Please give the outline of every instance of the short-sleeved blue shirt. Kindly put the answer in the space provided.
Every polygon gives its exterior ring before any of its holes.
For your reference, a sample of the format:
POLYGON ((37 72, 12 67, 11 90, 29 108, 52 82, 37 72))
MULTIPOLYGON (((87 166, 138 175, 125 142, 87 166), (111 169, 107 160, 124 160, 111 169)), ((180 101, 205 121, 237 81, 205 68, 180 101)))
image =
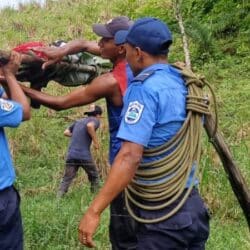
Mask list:
POLYGON ((0 190, 2 190, 10 186, 14 183, 15 177, 15 173, 11 157, 7 140, 5 135, 4 128, 5 127, 16 127, 21 123, 23 110, 21 105, 15 102, 9 100, 5 100, 1 98, 4 92, 4 91, 0 86, 0 150, 0 190))
MULTIPOLYGON (((143 70, 131 83, 127 90, 124 100, 124 107, 122 113, 123 118, 117 135, 120 139, 139 144, 147 148, 153 148, 163 144, 170 140, 178 132, 186 118, 186 102, 187 88, 179 71, 173 67, 167 64, 155 64, 143 70)), ((156 157, 144 157, 141 162, 151 162, 164 156, 158 156, 156 157)), ((187 186, 189 186, 192 178, 195 165, 188 181, 187 186)), ((166 176, 156 182, 160 182, 170 177, 166 176)))
POLYGON ((119 129, 118 136, 119 138, 142 145, 147 148, 150 148, 158 146, 170 140, 181 127, 186 117, 186 101, 187 89, 181 76, 178 70, 167 64, 155 64, 143 70, 132 82, 128 89, 124 98, 124 107, 122 112, 123 118, 119 129), (142 75, 148 72, 153 72, 150 76, 143 81, 139 80, 141 75, 142 75))

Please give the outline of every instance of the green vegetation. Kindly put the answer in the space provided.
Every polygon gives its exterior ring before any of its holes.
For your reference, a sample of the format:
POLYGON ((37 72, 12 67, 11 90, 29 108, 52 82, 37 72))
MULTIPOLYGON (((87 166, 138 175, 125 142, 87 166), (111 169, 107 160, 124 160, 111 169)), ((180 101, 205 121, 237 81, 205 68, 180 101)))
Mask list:
MULTIPOLYGON (((80 171, 77 179, 66 197, 61 200, 56 200, 56 193, 63 171, 65 154, 69 140, 62 135, 66 126, 73 120, 81 117, 87 107, 82 107, 59 112, 43 108, 34 111, 31 121, 24 123, 20 128, 7 130, 17 171, 17 185, 22 195, 22 209, 25 231, 25 245, 27 250, 44 250, 83 249, 77 241, 77 226, 82 215, 92 198, 86 176, 80 171)), ((249 2, 242 0, 219 0, 215 1, 187 0, 183 2, 182 11, 190 45, 192 64, 196 72, 204 74, 214 88, 217 97, 219 117, 219 126, 249 187, 250 185, 250 152, 250 128, 249 41, 249 2)), ((180 61, 184 58, 179 29, 170 0, 159 1, 153 0, 91 0, 64 0, 54 1, 50 0, 43 10, 36 5, 22 6, 19 12, 9 9, 3 10, 0 14, 0 47, 6 49, 26 41, 43 41, 48 43, 59 38, 68 40, 77 38, 98 39, 91 31, 91 23, 107 20, 116 15, 127 15, 133 18, 144 16, 156 16, 167 22, 174 33, 174 42, 170 56, 170 62, 180 61)), ((204 133, 203 153, 200 169, 200 190, 212 213, 211 228, 211 234, 206 249, 213 250, 235 249, 240 250, 250 249, 250 240, 248 227, 240 207, 234 195, 222 165, 216 153, 204 133)), ((99 152, 94 152, 103 177, 107 175, 108 167, 107 160, 108 138, 106 111, 103 118, 103 127, 98 131, 102 147, 99 152)), ((99 249, 109 249, 108 234, 108 224, 109 210, 103 215, 101 226, 95 237, 99 249)), ((72 90, 51 82, 45 91, 55 95, 59 95, 72 90)), ((98 103, 105 108, 104 100, 98 103)))

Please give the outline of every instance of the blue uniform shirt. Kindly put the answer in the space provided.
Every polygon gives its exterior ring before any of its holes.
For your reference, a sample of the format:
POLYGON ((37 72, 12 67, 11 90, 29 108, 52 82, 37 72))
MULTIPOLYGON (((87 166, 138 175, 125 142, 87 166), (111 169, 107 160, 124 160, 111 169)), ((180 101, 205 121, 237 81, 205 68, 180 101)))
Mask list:
POLYGON ((185 106, 187 90, 179 71, 166 64, 155 64, 142 71, 132 82, 127 90, 124 100, 124 107, 122 112, 123 118, 118 135, 119 138, 136 143, 148 148, 159 146, 172 138, 181 127, 186 117, 186 110, 185 106), (147 72, 150 72, 151 75, 147 77, 147 72), (142 79, 144 75, 146 75, 146 80, 142 79))
MULTIPOLYGON (((178 131, 186 118, 186 101, 187 89, 179 71, 168 64, 155 64, 143 70, 131 83, 127 90, 124 100, 124 107, 122 112, 123 118, 117 136, 121 139, 142 145, 146 148, 153 148, 163 144, 170 140, 178 131)), ((141 162, 150 162, 163 156, 156 157, 144 157, 141 162)), ((170 177, 166 176, 163 178, 158 180, 157 182, 161 182, 170 177)), ((190 177, 191 179, 193 174, 192 173, 190 177)))
POLYGON ((4 127, 16 127, 21 123, 23 110, 21 105, 15 102, 7 100, 2 99, 1 97, 4 92, 2 88, 0 88, 0 190, 1 190, 10 186, 14 183, 15 177, 15 173, 11 157, 7 140, 4 131, 4 127))

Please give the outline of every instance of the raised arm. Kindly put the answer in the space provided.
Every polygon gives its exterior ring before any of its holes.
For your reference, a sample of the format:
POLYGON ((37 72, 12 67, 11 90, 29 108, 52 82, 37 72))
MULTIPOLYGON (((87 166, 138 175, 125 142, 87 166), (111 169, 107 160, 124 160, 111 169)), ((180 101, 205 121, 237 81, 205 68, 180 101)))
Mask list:
POLYGON ((62 53, 65 55, 74 54, 79 52, 83 52, 85 51, 96 55, 100 55, 100 49, 97 42, 93 41, 88 41, 81 39, 83 40, 74 40, 69 42, 65 45, 59 48, 62 49, 62 53))
POLYGON ((50 65, 55 63, 61 61, 64 56, 81 52, 85 52, 85 51, 96 55, 100 55, 100 49, 97 42, 93 41, 79 40, 73 40, 61 47, 54 47, 36 48, 32 49, 36 51, 42 52, 48 57, 48 61, 45 62, 42 67, 44 69, 50 65))
POLYGON ((106 73, 100 76, 99 76, 93 80, 90 84, 85 87, 78 88, 68 94, 64 96, 52 96, 48 94, 31 89, 22 85, 22 88, 27 95, 32 99, 36 100, 41 104, 47 107, 57 110, 62 110, 78 106, 89 104, 97 100, 102 98, 115 99, 115 93, 120 90, 117 90, 118 87, 115 79, 112 74, 106 73))
POLYGON ((2 71, 5 78, 6 83, 2 83, 5 87, 8 98, 21 104, 23 108, 23 120, 27 120, 30 119, 30 106, 28 101, 19 84, 16 79, 15 74, 17 71, 20 65, 21 61, 21 55, 18 53, 13 51, 12 53, 11 51, 10 61, 6 65, 2 67, 2 71))

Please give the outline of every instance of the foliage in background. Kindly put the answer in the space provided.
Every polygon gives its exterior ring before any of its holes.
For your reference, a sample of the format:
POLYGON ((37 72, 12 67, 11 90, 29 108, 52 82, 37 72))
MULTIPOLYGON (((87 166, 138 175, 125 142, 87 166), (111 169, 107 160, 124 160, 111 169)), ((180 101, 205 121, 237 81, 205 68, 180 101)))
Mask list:
MULTIPOLYGON (((17 185, 21 192, 22 198, 22 209, 24 220, 26 249, 43 250, 82 249, 77 240, 77 225, 82 214, 87 207, 92 198, 86 176, 80 170, 77 178, 66 197, 61 200, 56 200, 56 193, 64 168, 65 155, 69 140, 62 135, 64 130, 74 119, 81 118, 87 107, 81 107, 58 112, 45 108, 33 111, 31 121, 24 123, 20 128, 7 130, 17 170, 17 185)), ((185 24, 189 38, 192 64, 195 71, 205 75, 215 89, 219 111, 219 126, 245 179, 250 187, 250 159, 249 155, 250 141, 250 108, 249 61, 249 1, 231 0, 186 0, 181 2, 185 24)), ((48 0, 46 8, 42 9, 35 4, 22 7, 20 12, 9 9, 0 12, 0 47, 6 49, 26 41, 37 40, 49 43, 60 38, 67 40, 82 38, 98 40, 90 28, 93 23, 103 22, 117 15, 128 15, 134 19, 144 16, 154 16, 164 20, 173 32, 174 41, 169 58, 170 62, 180 61, 184 60, 180 34, 170 0, 159 1, 153 0, 91 0, 62 0, 56 1, 48 0)), ((211 250, 224 249, 237 249, 241 250, 250 249, 250 241, 248 229, 242 212, 232 191, 221 163, 204 132, 202 158, 200 170, 200 191, 212 211, 211 235, 206 248, 211 250)), ((108 173, 108 146, 107 113, 103 112, 102 127, 98 132, 102 147, 98 152, 93 152, 103 177, 108 173)), ((101 226, 96 236, 98 249, 109 249, 108 236, 108 218, 109 214, 108 209, 103 216, 101 226)), ((61 95, 69 92, 73 89, 63 87, 55 83, 50 83, 46 91, 54 95, 61 95)), ((105 109, 105 100, 97 102, 105 109)))
MULTIPOLYGON (((187 24, 195 34, 201 34, 200 37, 204 34, 210 34, 202 37, 204 38, 196 40, 197 36, 191 37, 197 44, 198 48, 203 43, 207 43, 206 38, 209 38, 208 41, 214 48, 217 47, 217 57, 222 57, 227 54, 230 55, 247 56, 249 45, 250 32, 249 28, 250 18, 250 5, 249 1, 241 0, 236 1, 230 0, 210 0, 206 1, 192 0, 183 1, 183 11, 185 14, 187 24), (221 53, 218 52, 220 48, 221 53), (191 26, 189 23, 191 20, 191 26)), ((211 57, 215 56, 210 50, 207 50, 211 57)))

